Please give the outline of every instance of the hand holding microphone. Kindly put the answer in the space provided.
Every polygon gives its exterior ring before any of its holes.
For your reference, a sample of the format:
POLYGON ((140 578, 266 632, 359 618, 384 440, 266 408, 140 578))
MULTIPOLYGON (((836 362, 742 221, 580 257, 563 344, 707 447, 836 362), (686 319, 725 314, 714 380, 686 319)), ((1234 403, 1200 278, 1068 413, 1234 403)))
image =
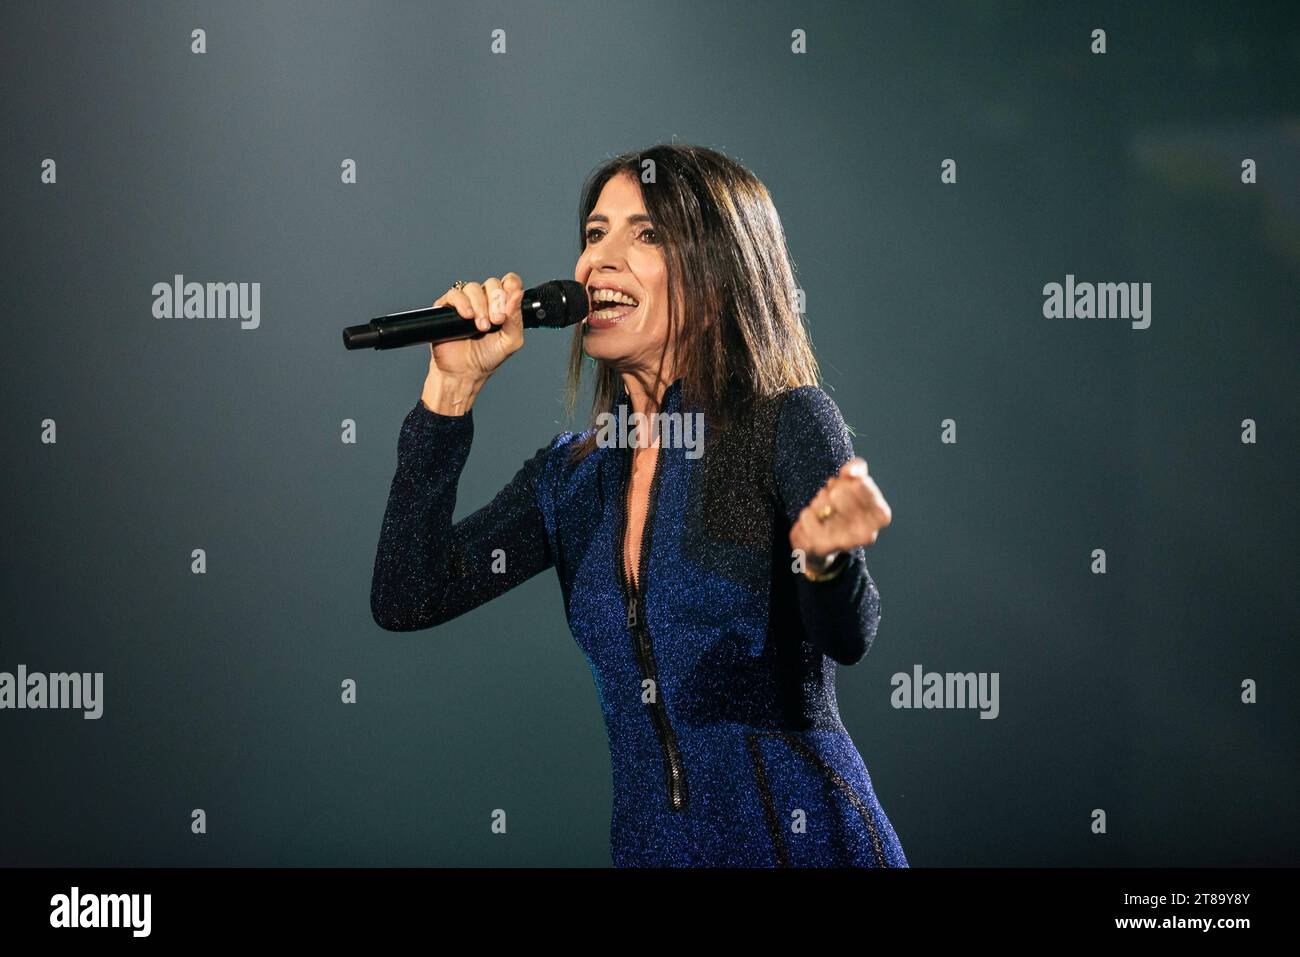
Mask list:
POLYGON ((487 335, 470 338, 430 343, 431 356, 430 369, 452 377, 486 379, 510 355, 523 346, 524 328, 521 305, 524 293, 522 281, 516 273, 510 272, 501 278, 490 277, 481 282, 469 282, 450 289, 433 304, 435 308, 444 305, 453 306, 461 317, 473 320, 478 331, 487 335))
POLYGON ((521 305, 524 295, 523 284, 517 273, 509 272, 502 278, 490 277, 481 282, 465 283, 450 289, 434 302, 434 308, 450 304, 464 319, 472 319, 481 336, 430 343, 430 363, 422 394, 422 402, 432 411, 445 415, 462 415, 468 410, 481 387, 504 360, 523 346, 524 326, 521 305))
POLYGON ((364 325, 347 327, 342 334, 346 349, 389 349, 425 341, 430 344, 431 358, 422 399, 428 409, 447 415, 464 415, 482 385, 507 357, 523 346, 523 329, 540 327, 561 328, 580 322, 587 316, 590 304, 588 294, 581 284, 572 280, 555 280, 527 290, 516 273, 511 272, 500 278, 490 277, 480 283, 458 283, 427 308, 379 317, 364 325))

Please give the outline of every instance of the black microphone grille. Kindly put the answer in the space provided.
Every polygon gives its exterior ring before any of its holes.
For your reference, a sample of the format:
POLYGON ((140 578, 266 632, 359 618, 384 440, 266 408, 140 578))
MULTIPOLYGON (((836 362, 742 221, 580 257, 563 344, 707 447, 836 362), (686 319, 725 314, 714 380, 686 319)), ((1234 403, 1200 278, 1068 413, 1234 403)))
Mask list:
POLYGON ((554 280, 526 290, 524 300, 538 303, 532 311, 532 322, 525 324, 531 327, 563 328, 580 322, 587 317, 589 310, 589 297, 583 285, 575 280, 554 280))

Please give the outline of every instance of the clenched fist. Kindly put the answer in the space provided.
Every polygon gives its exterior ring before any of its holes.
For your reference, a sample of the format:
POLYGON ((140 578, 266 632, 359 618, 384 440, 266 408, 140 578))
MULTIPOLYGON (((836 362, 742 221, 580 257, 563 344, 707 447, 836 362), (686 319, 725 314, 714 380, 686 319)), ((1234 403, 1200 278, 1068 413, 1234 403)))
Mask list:
POLYGON ((462 415, 468 411, 482 385, 508 357, 522 347, 524 339, 522 308, 524 288, 521 278, 513 271, 502 277, 489 277, 481 283, 471 282, 458 289, 452 288, 434 302, 435 307, 450 305, 464 318, 474 320, 479 333, 473 337, 430 344, 431 356, 422 396, 425 406, 433 411, 449 415, 462 415))
POLYGON ((877 540, 880 530, 889 525, 892 519, 892 511, 876 483, 868 474, 866 460, 856 456, 844 464, 836 475, 832 476, 801 512, 790 533, 791 547, 804 551, 807 570, 815 574, 823 570, 841 553, 860 545, 869 546, 877 540))

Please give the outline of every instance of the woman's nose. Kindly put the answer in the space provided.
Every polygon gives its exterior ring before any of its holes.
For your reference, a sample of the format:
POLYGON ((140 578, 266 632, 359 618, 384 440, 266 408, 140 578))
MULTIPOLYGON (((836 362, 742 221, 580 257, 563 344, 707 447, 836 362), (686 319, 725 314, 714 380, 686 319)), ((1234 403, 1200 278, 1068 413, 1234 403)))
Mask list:
POLYGON ((621 242, 608 235, 601 239, 599 244, 589 251, 589 261, 594 269, 607 265, 619 265, 623 260, 625 251, 621 242))

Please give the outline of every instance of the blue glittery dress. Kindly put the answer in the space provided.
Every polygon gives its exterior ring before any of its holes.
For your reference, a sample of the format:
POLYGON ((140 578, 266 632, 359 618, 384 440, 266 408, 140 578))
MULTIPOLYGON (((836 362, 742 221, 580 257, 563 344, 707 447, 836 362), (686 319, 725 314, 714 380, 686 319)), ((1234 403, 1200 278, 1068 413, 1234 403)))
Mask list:
MULTIPOLYGON (((622 560, 631 449, 599 446, 577 464, 570 462, 571 445, 587 433, 562 432, 533 456, 489 504, 453 525, 457 483, 471 447, 474 413, 444 417, 418 402, 401 425, 398 456, 375 559, 370 606, 376 623, 391 632, 425 629, 466 613, 548 568, 555 566, 573 636, 590 664, 606 725, 613 778, 611 853, 615 866, 908 866, 903 850, 836 708, 835 668, 862 659, 876 635, 880 598, 860 546, 837 577, 815 584, 793 569, 788 529, 809 500, 854 452, 838 409, 824 391, 807 385, 758 404, 742 422, 709 436, 702 455, 668 444, 658 451, 641 545, 640 589, 632 589, 622 560)), ((663 413, 683 413, 680 378, 664 394, 663 413)), ((629 403, 623 391, 609 411, 629 403)))

